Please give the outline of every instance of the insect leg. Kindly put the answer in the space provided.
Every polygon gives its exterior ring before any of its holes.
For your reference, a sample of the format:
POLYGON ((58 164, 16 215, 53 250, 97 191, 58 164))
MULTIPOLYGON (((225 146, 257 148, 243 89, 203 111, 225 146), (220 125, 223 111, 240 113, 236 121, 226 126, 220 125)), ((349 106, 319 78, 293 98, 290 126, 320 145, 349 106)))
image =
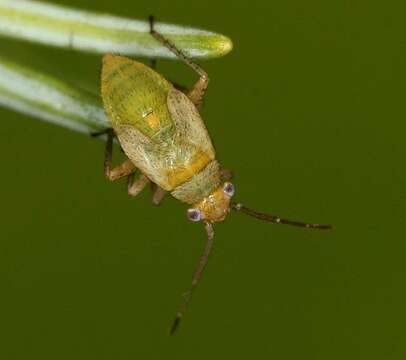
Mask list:
POLYGON ((186 55, 161 34, 154 29, 154 20, 153 16, 149 16, 150 28, 150 32, 153 37, 163 45, 166 47, 188 66, 194 70, 200 77, 198 81, 194 85, 187 93, 188 96, 195 105, 195 106, 199 108, 203 102, 203 98, 208 86, 209 80, 208 74, 206 72, 203 68, 186 55))
POLYGON ((136 168, 134 164, 128 159, 124 161, 119 165, 111 169, 112 157, 112 147, 113 143, 114 131, 111 129, 107 131, 107 139, 105 151, 104 166, 104 172, 105 176, 108 180, 113 181, 130 174, 135 172, 136 168))
MULTIPOLYGON (((187 94, 189 90, 188 88, 175 82, 173 82, 170 78, 169 80, 176 89, 183 92, 183 93, 187 94)), ((156 70, 157 66, 157 60, 158 59, 154 58, 150 60, 150 68, 154 70, 156 70)))
MULTIPOLYGON (((186 87, 175 82, 173 82, 170 78, 169 80, 176 89, 186 94, 188 93, 189 89, 186 87)), ((158 59, 154 58, 150 60, 150 65, 151 69, 156 70, 157 66, 157 60, 158 59)))
POLYGON ((139 194, 145 187, 150 181, 145 175, 141 174, 141 175, 135 182, 134 179, 134 174, 132 174, 128 176, 128 194, 131 196, 135 196, 139 194))
POLYGON ((158 185, 154 184, 154 191, 152 199, 153 204, 157 206, 161 203, 166 194, 166 191, 160 187, 158 185))

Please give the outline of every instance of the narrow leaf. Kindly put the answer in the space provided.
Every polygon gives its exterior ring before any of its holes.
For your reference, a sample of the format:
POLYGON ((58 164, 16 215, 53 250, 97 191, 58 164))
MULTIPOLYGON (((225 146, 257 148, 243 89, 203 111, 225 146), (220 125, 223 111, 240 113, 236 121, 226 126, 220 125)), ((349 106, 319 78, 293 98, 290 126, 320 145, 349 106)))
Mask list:
POLYGON ((88 133, 105 129, 111 126, 109 121, 105 114, 99 98, 82 90, 76 89, 61 81, 41 73, 14 63, 0 57, 0 105, 9 108, 18 112, 24 113, 39 119, 53 123, 76 131, 88 133))
MULTIPOLYGON (((48 45, 100 53, 116 53, 150 57, 154 58, 163 57, 174 58, 172 54, 149 34, 149 25, 147 21, 134 20, 110 15, 105 15, 81 10, 77 10, 38 1, 20 0, 0 0, 0 35, 23 39, 48 45)), ((232 43, 230 39, 222 35, 197 29, 160 23, 156 23, 155 28, 191 57, 200 58, 210 58, 223 56, 232 50, 232 43)))

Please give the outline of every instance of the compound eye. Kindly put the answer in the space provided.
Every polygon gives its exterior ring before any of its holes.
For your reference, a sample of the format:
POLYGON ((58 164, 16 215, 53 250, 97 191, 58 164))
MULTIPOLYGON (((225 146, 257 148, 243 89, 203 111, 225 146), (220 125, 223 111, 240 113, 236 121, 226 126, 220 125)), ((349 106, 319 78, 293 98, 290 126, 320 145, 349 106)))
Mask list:
POLYGON ((187 216, 190 221, 198 222, 199 221, 202 219, 202 214, 200 210, 195 208, 192 208, 187 210, 187 216))
POLYGON ((226 195, 230 197, 234 196, 235 192, 235 189, 233 184, 229 182, 225 182, 227 183, 224 183, 223 191, 226 195))

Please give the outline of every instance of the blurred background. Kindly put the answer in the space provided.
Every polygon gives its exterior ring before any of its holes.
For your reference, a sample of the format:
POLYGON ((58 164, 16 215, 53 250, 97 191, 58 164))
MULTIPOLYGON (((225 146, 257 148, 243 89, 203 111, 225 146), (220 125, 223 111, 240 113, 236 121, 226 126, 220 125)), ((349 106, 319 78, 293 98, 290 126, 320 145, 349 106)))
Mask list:
MULTIPOLYGON (((236 198, 252 207, 295 219, 336 225, 332 232, 319 232, 263 223, 236 213, 216 227, 216 243, 210 262, 177 335, 170 338, 167 332, 205 244, 204 227, 186 220, 186 207, 168 196, 160 208, 151 206, 149 190, 133 199, 126 195, 125 182, 109 183, 103 178, 103 142, 0 108, 1 197, 0 224, 0 359, 201 359, 225 357, 235 359, 404 359, 406 355, 405 301, 406 251, 405 213, 406 209, 405 124, 406 56, 405 3, 369 1, 243 1, 71 0, 59 0, 54 3, 142 19, 153 13, 158 20, 216 31, 232 37, 235 50, 224 58, 202 62, 212 79, 202 113, 217 150, 219 160, 235 172, 236 198)), ((97 94, 102 56, 62 50, 1 38, 0 54, 97 94)), ((157 69, 169 79, 191 86, 197 77, 181 63, 159 59, 157 69)))

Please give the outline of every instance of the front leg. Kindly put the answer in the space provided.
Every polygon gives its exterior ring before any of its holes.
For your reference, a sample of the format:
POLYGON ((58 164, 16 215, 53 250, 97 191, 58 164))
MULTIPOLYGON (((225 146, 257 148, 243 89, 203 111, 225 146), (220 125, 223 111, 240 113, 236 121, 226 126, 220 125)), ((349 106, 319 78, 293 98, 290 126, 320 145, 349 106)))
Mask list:
POLYGON ((200 77, 198 81, 194 85, 186 94, 198 109, 202 104, 205 93, 208 87, 209 79, 208 75, 203 68, 186 55, 161 34, 154 29, 154 19, 151 15, 149 18, 150 26, 150 32, 153 37, 163 45, 166 47, 188 66, 194 70, 200 77))

